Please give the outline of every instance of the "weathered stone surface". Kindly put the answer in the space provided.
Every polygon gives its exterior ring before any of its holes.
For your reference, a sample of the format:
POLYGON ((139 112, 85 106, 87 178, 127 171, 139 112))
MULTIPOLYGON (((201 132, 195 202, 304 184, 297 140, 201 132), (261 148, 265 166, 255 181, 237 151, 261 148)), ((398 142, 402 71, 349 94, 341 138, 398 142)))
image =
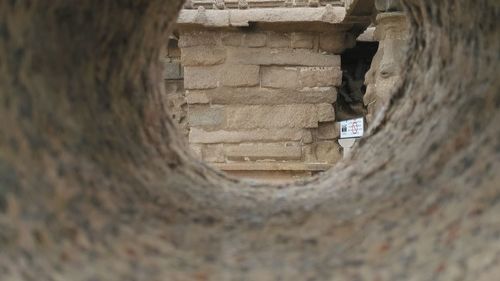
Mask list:
POLYGON ((195 156, 199 159, 201 160, 203 159, 202 152, 202 146, 204 145, 195 144, 191 144, 190 143, 189 148, 194 155, 195 156))
POLYGON ((219 126, 224 124, 225 118, 224 106, 214 105, 210 106, 194 105, 190 105, 188 108, 188 122, 191 127, 214 127, 219 126))
POLYGON ((227 158, 231 160, 243 160, 247 159, 252 160, 264 160, 268 159, 275 160, 300 160, 302 156, 302 151, 301 146, 297 144, 281 143, 261 143, 259 144, 248 144, 232 145, 224 146, 224 153, 227 158))
POLYGON ((318 87, 333 86, 337 86, 341 85, 342 81, 342 70, 338 67, 299 67, 299 79, 301 87, 318 87))
POLYGON ((339 124, 338 122, 319 122, 318 127, 315 131, 315 137, 319 140, 329 140, 338 139, 340 135, 340 131, 339 124))
POLYGON ((317 53, 311 50, 301 49, 286 49, 264 48, 230 48, 228 51, 228 61, 237 64, 262 65, 282 65, 286 66, 290 65, 305 66, 333 66, 340 67, 340 56, 317 53))
POLYGON ((327 51, 332 53, 339 54, 343 52, 346 48, 350 47, 350 42, 348 42, 348 38, 346 33, 340 32, 335 32, 333 33, 323 33, 320 35, 319 42, 319 46, 321 50, 327 51))
POLYGON ((219 39, 220 35, 218 32, 204 31, 195 31, 187 33, 181 33, 178 43, 178 47, 183 48, 197 46, 215 46, 219 39))
POLYGON ((224 148, 222 144, 206 144, 202 146, 202 159, 207 162, 212 163, 223 163, 225 160, 224 152, 224 148))
POLYGON ((292 36, 288 33, 286 33, 271 32, 268 36, 267 46, 273 48, 289 48, 291 44, 291 40, 290 36, 292 36))
POLYGON ((199 143, 203 143, 207 144, 214 143, 236 143, 260 141, 266 142, 277 141, 299 141, 305 143, 311 143, 312 139, 311 132, 303 129, 293 129, 289 128, 281 129, 262 129, 238 131, 218 130, 220 131, 208 131, 198 128, 191 128, 189 135, 189 142, 194 144, 199 143))
POLYGON ((262 67, 261 76, 262 74, 261 81, 261 87, 271 88, 290 89, 295 89, 299 87, 298 72, 297 67, 262 67))
POLYGON ((321 122, 335 121, 335 112, 332 104, 322 103, 317 105, 316 105, 318 117, 318 121, 321 122))
POLYGON ((335 141, 323 141, 313 144, 315 151, 316 157, 318 161, 326 163, 333 163, 337 162, 342 159, 342 154, 340 145, 335 141))
POLYGON ((318 126, 318 116, 316 112, 316 106, 309 104, 297 104, 293 105, 276 105, 272 106, 268 105, 231 106, 226 106, 226 126, 230 129, 247 129, 270 128, 314 128, 318 126))
POLYGON ((314 35, 306 33, 292 33, 291 40, 291 47, 293 48, 297 48, 312 49, 314 45, 315 37, 314 35))
POLYGON ((228 46, 241 46, 243 41, 244 34, 240 32, 226 32, 222 34, 222 38, 221 40, 223 45, 228 46))
POLYGON ((199 46, 191 47, 182 48, 181 57, 182 64, 185 66, 207 66, 221 64, 225 61, 226 56, 226 52, 224 48, 219 47, 199 46))
POLYGON ((266 45, 267 39, 267 34, 265 33, 260 32, 258 33, 250 32, 252 33, 246 33, 244 37, 244 41, 243 45, 250 47, 262 47, 266 45))
POLYGON ((184 85, 185 89, 205 89, 216 88, 219 84, 219 78, 220 68, 216 66, 212 67, 204 67, 186 66, 184 69, 184 85))
POLYGON ((210 100, 209 98, 205 92, 201 92, 191 91, 187 90, 189 91, 186 91, 186 100, 188 104, 207 104, 211 101, 210 100))
POLYGON ((387 12, 402 11, 401 1, 399 0, 375 0, 375 6, 378 12, 387 12))
POLYGON ((377 17, 376 37, 380 39, 379 47, 372 61, 371 67, 365 76, 366 93, 363 97, 363 102, 367 109, 367 122, 371 123, 374 117, 389 101, 394 91, 402 81, 401 73, 403 73, 404 64, 405 47, 408 41, 408 31, 405 17, 403 13, 381 13, 377 17))
POLYGON ((164 63, 165 68, 164 69, 164 78, 170 80, 175 80, 182 79, 183 77, 181 71, 181 67, 180 63, 174 62, 170 62, 168 63, 164 63))
POLYGON ((306 90, 293 90, 281 89, 259 88, 221 88, 206 90, 190 90, 186 93, 188 103, 206 103, 210 102, 214 104, 247 104, 251 105, 266 104, 270 105, 283 104, 300 104, 304 103, 308 104, 327 103, 334 104, 337 99, 337 92, 336 88, 330 87, 325 87, 321 88, 318 88, 306 90))
POLYGON ((221 79, 222 85, 230 87, 248 87, 255 86, 259 85, 260 80, 259 73, 259 66, 253 65, 225 65, 222 71, 221 79))
MULTIPOLYGON (((248 162, 226 163, 214 163, 212 166, 224 171, 302 171, 323 171, 327 170, 333 166, 331 164, 323 163, 312 163, 290 162, 263 162, 248 162)), ((260 278, 256 279, 256 281, 263 280, 260 278)), ((269 276, 267 275, 261 275, 264 276, 269 276)))

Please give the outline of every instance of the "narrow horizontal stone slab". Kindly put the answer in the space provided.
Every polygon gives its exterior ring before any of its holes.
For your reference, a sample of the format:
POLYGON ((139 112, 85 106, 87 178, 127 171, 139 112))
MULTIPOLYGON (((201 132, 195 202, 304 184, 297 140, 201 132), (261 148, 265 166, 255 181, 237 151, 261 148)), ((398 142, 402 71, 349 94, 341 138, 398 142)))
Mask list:
POLYGON ((340 23, 344 20, 346 13, 345 7, 333 7, 308 8, 268 8, 241 10, 207 10, 203 9, 193 10, 182 10, 179 15, 177 23, 178 26, 187 25, 200 25, 206 27, 240 27, 249 26, 249 22, 266 23, 323 23, 336 24, 340 23))
POLYGON ((207 144, 216 143, 238 143, 260 141, 267 141, 271 142, 284 141, 300 141, 304 143, 312 143, 312 138, 310 130, 300 129, 263 129, 240 131, 229 131, 225 130, 213 131, 208 131, 198 128, 191 128, 189 135, 189 143, 203 143, 207 144))
POLYGON ((336 55, 332 55, 315 52, 307 49, 291 49, 285 48, 281 49, 271 48, 246 48, 242 47, 238 48, 234 47, 228 47, 227 60, 235 64, 266 65, 300 66, 323 66, 340 67, 341 63, 340 56, 336 55))
POLYGON ((185 89, 209 89, 218 87, 219 83, 219 77, 220 67, 216 66, 207 67, 195 66, 185 66, 184 69, 184 85, 185 89))
POLYGON ((279 162, 255 162, 253 163, 215 163, 211 165, 221 170, 226 171, 323 171, 327 170, 334 165, 322 163, 301 163, 279 162))
POLYGON ((201 103, 224 104, 231 104, 254 105, 265 104, 269 105, 288 104, 309 104, 328 103, 332 104, 336 102, 337 98, 337 89, 333 87, 323 87, 314 89, 302 90, 271 89, 269 88, 222 88, 203 90, 190 90, 186 91, 187 102, 190 104, 201 103))
POLYGON ((295 104, 293 105, 258 105, 236 106, 226 106, 226 128, 231 129, 255 129, 286 128, 317 128, 319 119, 318 121, 317 107, 312 104, 295 104))
POLYGON ((226 52, 224 48, 218 48, 207 46, 195 46, 191 47, 187 47, 182 49, 181 57, 181 61, 184 66, 207 66, 220 64, 224 63, 226 56, 226 52))
POLYGON ((224 145, 224 153, 226 157, 230 160, 242 160, 246 159, 255 160, 267 159, 282 160, 300 160, 302 157, 302 150, 301 146, 297 144, 291 145, 284 143, 261 143, 259 144, 251 144, 229 145, 224 145))

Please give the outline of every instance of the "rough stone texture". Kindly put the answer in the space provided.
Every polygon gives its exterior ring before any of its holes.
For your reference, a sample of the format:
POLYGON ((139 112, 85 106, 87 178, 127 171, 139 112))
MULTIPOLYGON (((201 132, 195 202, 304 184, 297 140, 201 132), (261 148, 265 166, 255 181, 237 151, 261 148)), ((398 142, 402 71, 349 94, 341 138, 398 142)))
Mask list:
POLYGON ((316 158, 319 162, 328 163, 335 163, 342 159, 342 154, 340 145, 335 141, 321 141, 313 144, 313 147, 316 158))
POLYGON ((375 33, 376 37, 380 41, 378 50, 373 59, 370 69, 366 74, 365 79, 365 84, 367 88, 363 101, 368 111, 366 118, 369 123, 373 122, 375 115, 383 109, 389 102, 394 91, 402 81, 402 75, 404 67, 404 58, 406 47, 408 43, 408 32, 406 20, 404 14, 400 12, 394 13, 382 13, 377 16, 377 27, 375 33))
POLYGON ((226 54, 224 48, 214 48, 206 46, 196 46, 194 47, 182 48, 181 57, 181 61, 184 66, 202 66, 222 64, 225 60, 226 54))
POLYGON ((283 143, 276 144, 244 144, 229 146, 224 146, 224 153, 228 159, 235 160, 247 159, 252 160, 267 160, 265 159, 274 160, 301 160, 302 154, 302 150, 300 145, 294 144, 295 145, 283 143))
POLYGON ((188 121, 190 126, 209 127, 215 127, 223 125, 225 120, 225 112, 223 107, 219 105, 208 106, 210 107, 195 105, 190 105, 188 108, 188 121))
POLYGON ((285 49, 263 48, 239 48, 235 49, 228 49, 228 58, 235 63, 241 64, 260 65, 282 65, 287 66, 291 65, 300 66, 329 66, 340 67, 340 57, 335 55, 327 55, 318 53, 303 49, 285 49))
POLYGON ((490 281, 498 277, 500 249, 498 215, 500 211, 500 138, 500 112, 498 51, 500 47, 498 23, 500 12, 497 0, 403 1, 412 27, 402 84, 370 128, 367 137, 355 147, 352 156, 322 176, 304 183, 274 186, 260 185, 228 179, 201 163, 189 154, 173 124, 159 104, 160 67, 155 66, 159 47, 167 38, 169 22, 182 3, 162 0, 110 1, 81 1, 53 0, 32 2, 0 1, 0 224, 0 280, 75 280, 336 280, 467 280, 490 281))
POLYGON ((269 128, 314 128, 318 126, 318 116, 315 105, 305 104, 297 104, 295 105, 259 105, 237 106, 228 106, 225 108, 227 121, 226 126, 230 129, 246 129, 269 128))
POLYGON ((340 134, 339 124, 336 122, 320 122, 318 126, 317 130, 315 130, 315 137, 320 140, 329 140, 338 139, 340 134))
POLYGON ((261 86, 267 88, 290 89, 295 89, 299 88, 298 72, 298 68, 294 67, 262 67, 262 79, 261 86))
POLYGON ((323 122, 334 121, 335 119, 335 113, 332 105, 333 104, 324 103, 316 105, 316 111, 318 116, 318 120, 319 122, 323 122))
POLYGON ((321 87, 323 88, 295 90, 280 89, 260 88, 222 88, 207 90, 191 90, 187 91, 187 103, 194 103, 233 104, 245 104, 252 105, 265 104, 269 105, 280 104, 300 104, 335 103, 337 98, 337 92, 336 88, 330 87, 321 87))
POLYGON ((290 34, 286 33, 282 33, 274 32, 268 35, 267 46, 273 48, 289 48, 291 43, 291 41, 290 34))
POLYGON ((217 66, 211 67, 186 66, 184 69, 184 85, 185 89, 207 89, 216 88, 219 86, 220 74, 221 68, 217 66))
POLYGON ((245 34, 243 42, 244 42, 243 45, 250 47, 262 47, 266 46, 267 40, 267 34, 265 33, 259 33, 251 32, 253 33, 249 33, 245 34))
POLYGON ((291 46, 293 48, 299 48, 312 49, 314 45, 315 36, 311 34, 303 33, 292 33, 291 46))
POLYGON ((256 86, 260 83, 260 78, 259 73, 260 67, 255 65, 225 65, 221 73, 221 81, 223 86, 232 87, 247 87, 256 86))
POLYGON ((338 67, 300 67, 299 70, 299 80, 302 87, 318 87, 337 86, 341 85, 342 81, 342 70, 338 67))
MULTIPOLYGON (((185 67, 186 101, 191 106, 188 115, 189 129, 194 130, 190 139, 196 151, 200 151, 198 142, 212 141, 214 137, 219 139, 218 146, 210 146, 219 150, 209 154, 205 151, 211 147, 203 146, 199 155, 209 164, 217 163, 217 167, 231 169, 239 166, 236 160, 245 162, 246 171, 250 171, 248 167, 256 167, 265 174, 269 174, 259 165, 260 158, 252 157, 248 160, 241 157, 221 158, 219 147, 235 142, 222 140, 222 136, 236 137, 241 142, 259 148, 265 148, 270 137, 254 136, 244 139, 249 130, 264 129, 301 129, 309 131, 306 142, 312 142, 312 135, 320 122, 335 121, 333 106, 337 99, 337 88, 341 83, 340 57, 322 52, 318 49, 318 42, 321 30, 308 33, 298 32, 292 27, 279 30, 268 30, 257 26, 249 29, 241 29, 237 32, 226 29, 214 29, 198 32, 192 31, 200 26, 187 28, 187 23, 180 23, 178 33, 182 43, 182 58, 185 67), (226 165, 229 160, 235 165, 226 165), (198 38, 188 38, 194 36, 198 38)), ((276 154, 274 160, 269 153, 264 160, 281 162, 266 167, 277 169, 287 175, 293 175, 294 180, 299 173, 290 173, 284 168, 289 167, 313 168, 315 172, 319 167, 329 168, 328 165, 309 165, 318 161, 315 155, 312 163, 307 162, 308 157, 302 154, 294 158, 285 158, 276 154), (289 161, 298 162, 291 167, 289 161)), ((310 175, 311 171, 304 171, 303 175, 310 175)), ((319 137, 314 141, 324 141, 319 137)), ((302 152, 300 146, 297 151, 302 152)), ((325 157, 333 154, 327 153, 325 157)), ((332 30, 337 33, 342 31, 332 30)))
POLYGON ((244 131, 241 130, 237 131, 226 131, 222 130, 218 131, 204 131, 203 129, 191 128, 189 135, 189 143, 203 143, 207 144, 220 143, 232 143, 255 142, 262 141, 260 142, 277 141, 300 141, 304 143, 308 143, 312 142, 311 132, 303 129, 259 129, 244 131))

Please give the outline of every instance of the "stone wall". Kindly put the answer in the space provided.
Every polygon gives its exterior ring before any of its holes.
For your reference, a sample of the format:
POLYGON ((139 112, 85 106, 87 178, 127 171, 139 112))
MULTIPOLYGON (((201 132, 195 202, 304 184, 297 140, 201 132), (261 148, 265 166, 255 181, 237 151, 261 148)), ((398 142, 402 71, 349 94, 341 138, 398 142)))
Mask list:
POLYGON ((163 74, 163 80, 165 92, 162 96, 165 109, 170 115, 172 119, 184 136, 187 138, 189 130, 187 119, 187 106, 184 89, 184 69, 181 63, 181 51, 178 45, 178 39, 175 37, 170 37, 167 43, 161 48, 160 55, 160 62, 164 65, 163 74))
POLYGON ((235 32, 229 31, 189 31, 180 33, 179 47, 182 53, 181 59, 185 75, 184 85, 188 105, 189 143, 200 158, 223 170, 230 171, 270 171, 281 170, 311 173, 324 170, 341 158, 341 151, 337 142, 338 130, 335 120, 334 104, 337 98, 337 88, 342 82, 340 56, 336 54, 345 48, 339 34, 326 34, 260 31, 235 32))

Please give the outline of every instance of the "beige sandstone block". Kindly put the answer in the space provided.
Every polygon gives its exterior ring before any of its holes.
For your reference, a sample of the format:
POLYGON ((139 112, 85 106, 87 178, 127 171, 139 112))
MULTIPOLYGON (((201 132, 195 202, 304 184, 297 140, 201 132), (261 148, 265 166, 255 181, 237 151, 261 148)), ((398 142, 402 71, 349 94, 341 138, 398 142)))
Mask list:
POLYGON ((204 161, 214 163, 221 163, 225 162, 224 152, 223 145, 221 144, 207 144, 209 145, 204 145, 202 148, 202 157, 204 161))
POLYGON ((259 85, 260 81, 259 76, 259 71, 260 67, 256 65, 225 65, 222 71, 221 79, 222 81, 222 85, 230 87, 248 87, 255 86, 259 85))
POLYGON ((244 162, 222 163, 215 163, 213 166, 221 170, 226 171, 324 171, 332 167, 332 164, 322 163, 314 163, 292 162, 280 162, 276 161, 272 162, 270 161, 268 162, 263 161, 259 162, 244 162))
POLYGON ((189 146, 191 151, 198 159, 202 160, 202 145, 196 144, 190 144, 189 146))
POLYGON ((262 74, 261 81, 261 86, 267 88, 273 88, 294 89, 299 87, 298 73, 298 69, 295 67, 278 67, 262 67, 261 76, 262 74))
POLYGON ((184 69, 184 85, 185 89, 207 89, 214 88, 218 87, 219 81, 218 83, 220 68, 217 66, 206 67, 190 66, 186 66, 184 69))
POLYGON ((337 98, 337 89, 333 87, 328 87, 309 89, 305 90, 260 88, 225 88, 221 88, 206 90, 189 90, 186 94, 188 103, 201 103, 224 104, 231 104, 254 105, 265 104, 269 105, 284 104, 309 104, 328 103, 332 104, 336 102, 337 98))
POLYGON ((304 33, 292 33, 291 40, 291 47, 293 48, 297 48, 312 49, 314 45, 315 36, 310 34, 304 33))
POLYGON ((316 106, 311 104, 296 104, 292 105, 259 105, 237 106, 226 106, 226 126, 230 129, 256 129, 263 128, 267 129, 272 128, 314 128, 318 126, 318 115, 316 111, 316 106))
POLYGON ((251 144, 229 145, 224 147, 224 153, 226 157, 230 160, 243 160, 247 159, 252 160, 300 160, 302 157, 302 151, 301 146, 297 144, 275 143, 270 144, 262 143, 260 144, 251 144))
POLYGON ((186 91, 186 100, 188 104, 207 104, 211 101, 205 92, 198 92, 190 91, 186 91))
POLYGON ((244 34, 243 34, 239 32, 233 32, 229 33, 223 33, 222 36, 222 44, 226 46, 236 46, 234 47, 240 46, 242 45, 244 34))
POLYGON ((196 46, 215 46, 220 38, 220 33, 216 32, 208 31, 194 31, 196 32, 181 33, 179 38, 178 45, 181 48, 196 46))
POLYGON ((214 127, 223 125, 225 118, 225 114, 224 107, 219 105, 208 106, 202 105, 189 105, 188 110, 188 122, 191 127, 214 127))
POLYGON ((219 143, 236 143, 262 141, 268 142, 285 141, 299 141, 303 143, 312 143, 312 136, 310 130, 288 128, 282 129, 263 129, 249 130, 231 131, 225 130, 211 131, 207 131, 200 128, 191 128, 189 134, 189 142, 201 144, 202 143, 208 144, 219 143))
POLYGON ((338 139, 340 136, 340 132, 339 123, 335 122, 320 122, 317 129, 316 128, 316 133, 315 137, 320 140, 329 140, 338 139))
POLYGON ((273 48, 289 48, 291 43, 291 35, 287 33, 284 33, 272 32, 268 34, 267 46, 273 48))
POLYGON ((335 163, 341 160, 342 158, 342 153, 340 145, 335 141, 322 141, 314 144, 315 148, 315 153, 316 157, 319 162, 328 163, 335 163))
POLYGON ((318 121, 321 122, 335 121, 335 112, 332 104, 324 103, 320 104, 318 104, 316 105, 318 117, 318 121))
POLYGON ((341 85, 342 81, 342 70, 338 67, 300 67, 299 70, 299 79, 301 87, 318 87, 333 86, 337 86, 341 85))
POLYGON ((243 45, 250 47, 262 47, 266 45, 267 39, 267 34, 265 33, 246 33, 244 37, 244 43, 243 45))
POLYGON ((338 54, 342 53, 345 49, 349 47, 350 44, 347 39, 347 34, 342 32, 337 32, 333 33, 323 33, 320 35, 319 44, 320 49, 326 51, 338 54))
POLYGON ((225 49, 221 48, 206 46, 196 46, 192 47, 187 47, 182 49, 181 57, 181 61, 184 66, 207 66, 220 64, 224 63, 226 57, 226 53, 225 49))
POLYGON ((171 80, 175 80, 182 79, 181 71, 181 67, 180 63, 176 62, 167 62, 169 63, 164 63, 164 79, 171 80))
POLYGON ((318 53, 311 50, 303 49, 287 49, 265 48, 242 48, 228 47, 227 54, 227 61, 234 64, 259 65, 282 65, 286 66, 290 65, 303 66, 333 66, 340 67, 341 64, 340 57, 336 55, 331 55, 318 53))
POLYGON ((317 161, 315 153, 312 144, 306 144, 308 145, 303 145, 302 148, 303 162, 308 163, 316 163, 317 161))

